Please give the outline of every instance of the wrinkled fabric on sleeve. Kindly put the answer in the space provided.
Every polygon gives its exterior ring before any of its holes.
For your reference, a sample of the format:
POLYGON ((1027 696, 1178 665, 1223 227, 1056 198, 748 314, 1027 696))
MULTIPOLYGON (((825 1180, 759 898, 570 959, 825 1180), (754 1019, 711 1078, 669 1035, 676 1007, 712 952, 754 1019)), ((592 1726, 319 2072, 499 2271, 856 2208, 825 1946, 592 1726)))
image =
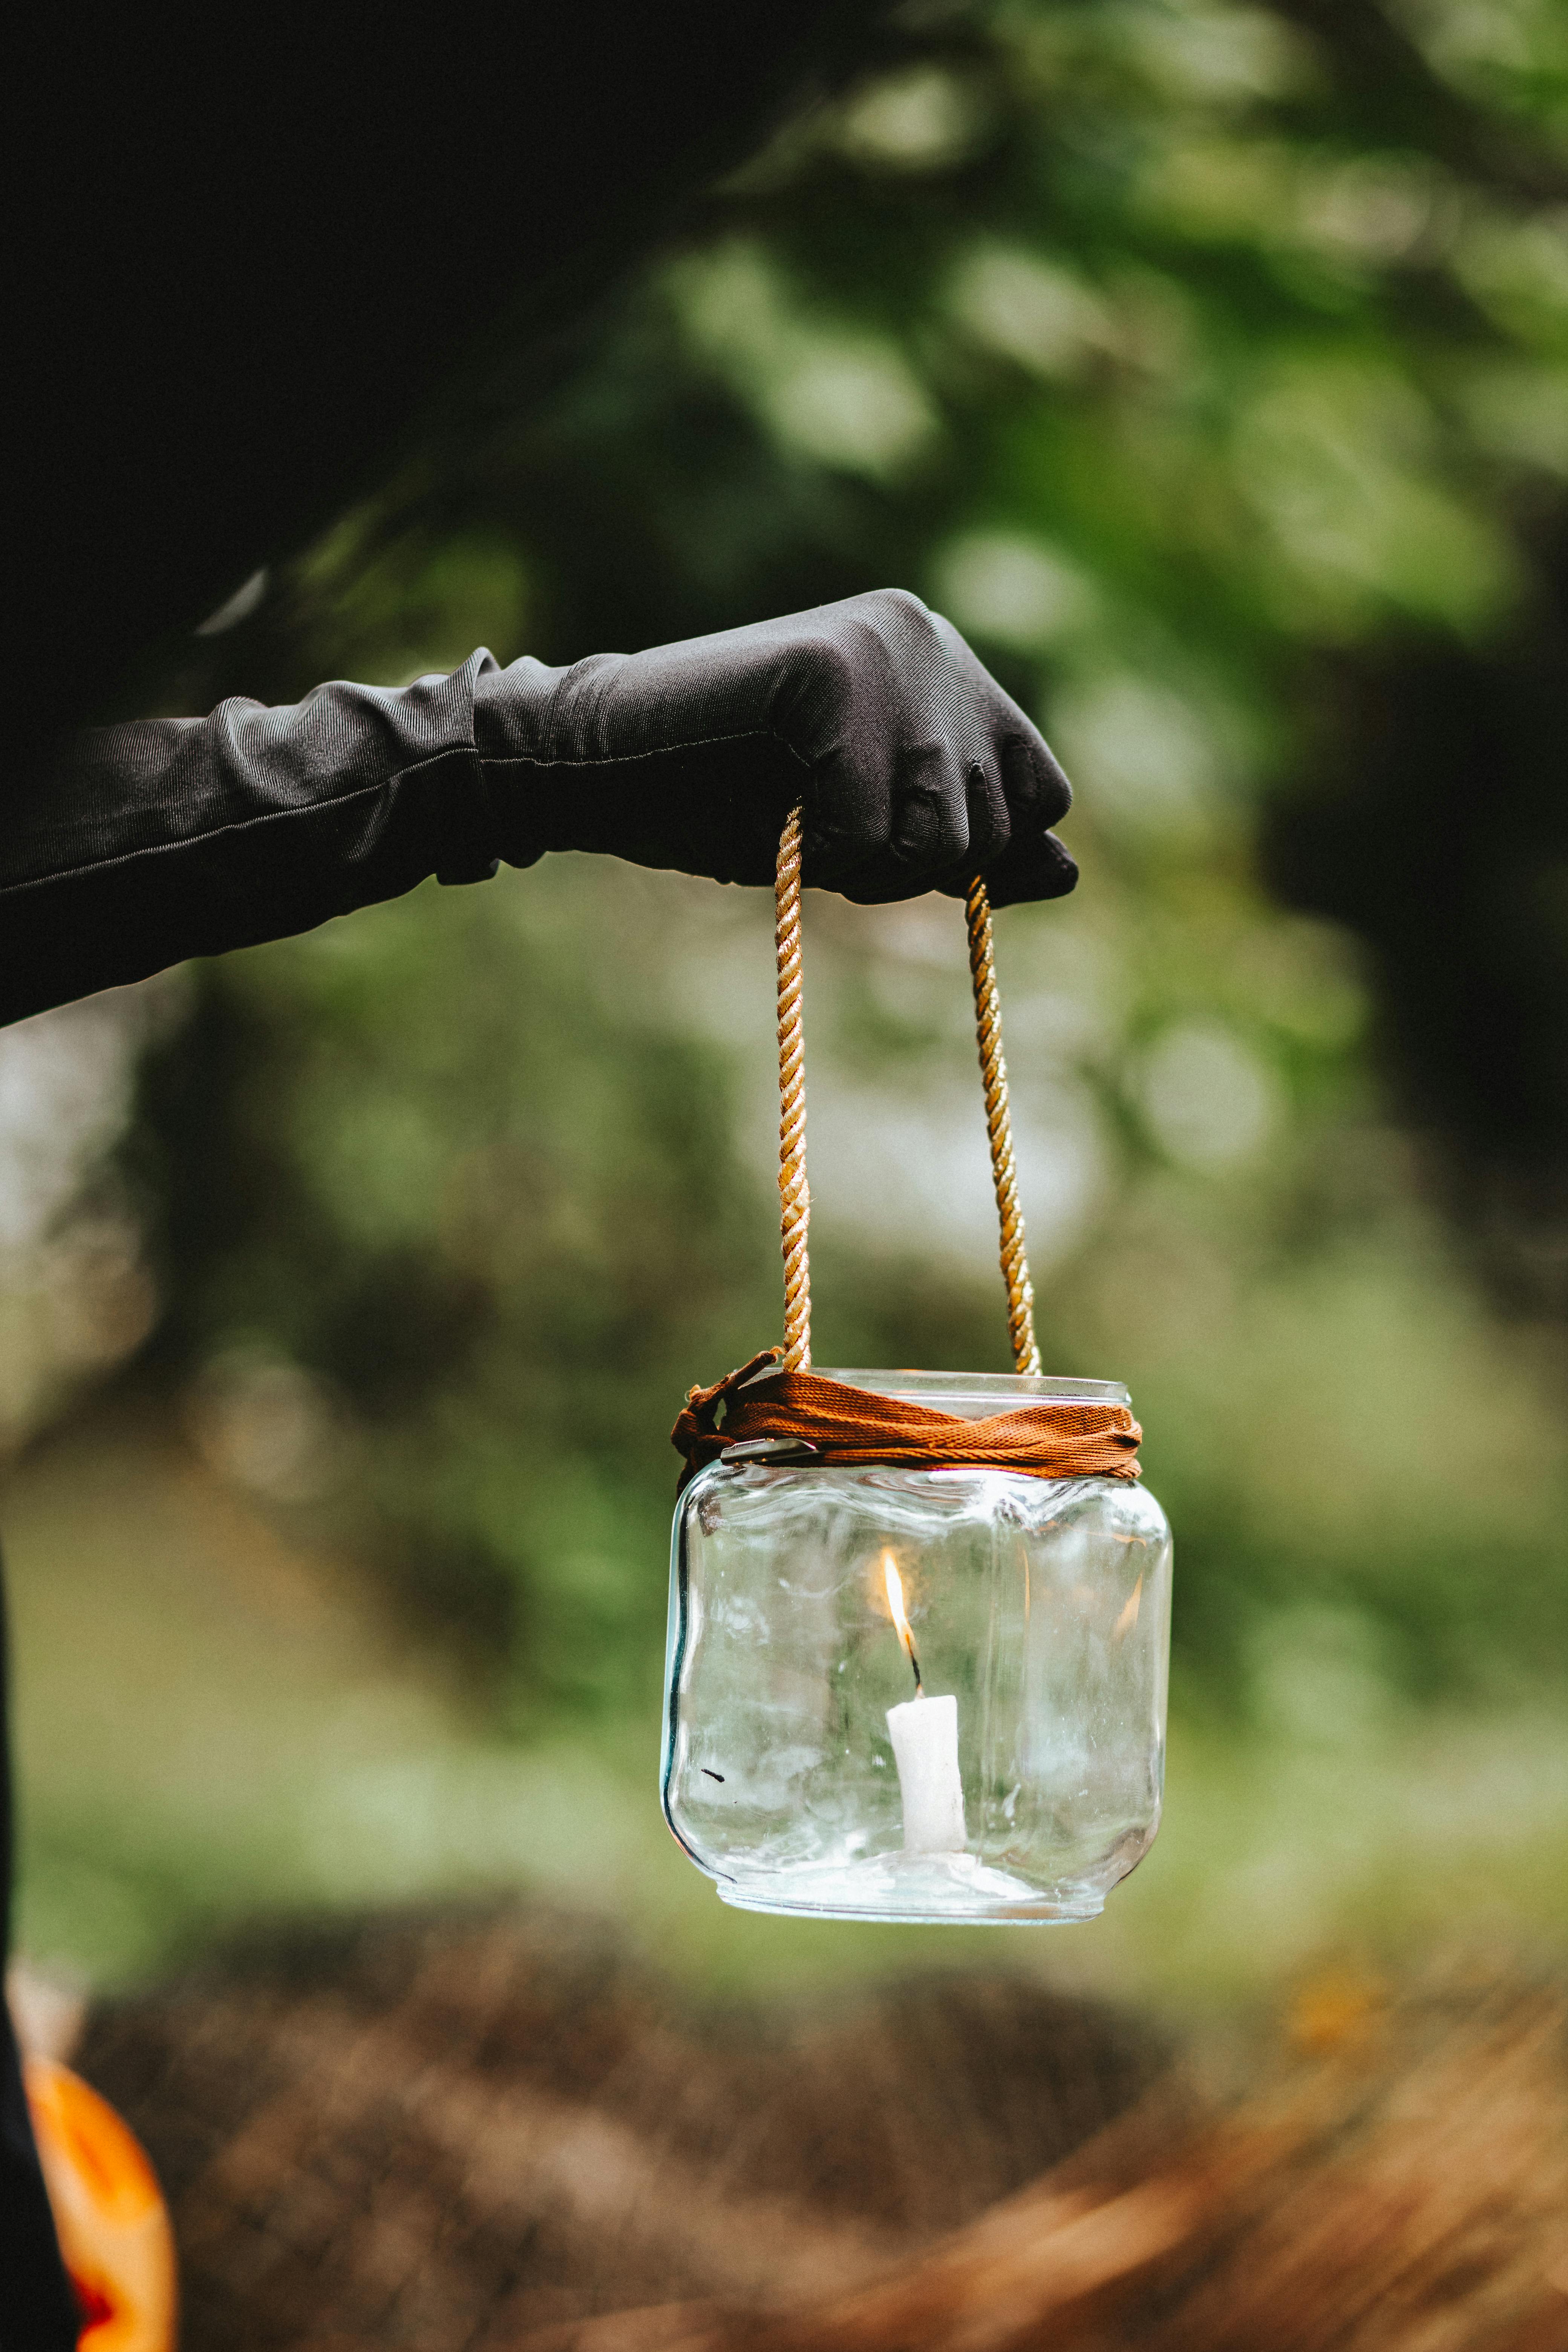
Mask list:
POLYGON ((452 883, 479 879, 495 870, 485 780, 473 733, 476 681, 496 666, 483 650, 455 672, 393 690, 342 682, 322 685, 298 704, 272 709, 247 699, 227 699, 204 719, 148 719, 91 730, 76 739, 55 772, 14 803, 0 832, 0 1021, 9 1021, 103 988, 136 980, 189 957, 213 954, 305 930, 331 917, 400 895, 432 874, 452 883))

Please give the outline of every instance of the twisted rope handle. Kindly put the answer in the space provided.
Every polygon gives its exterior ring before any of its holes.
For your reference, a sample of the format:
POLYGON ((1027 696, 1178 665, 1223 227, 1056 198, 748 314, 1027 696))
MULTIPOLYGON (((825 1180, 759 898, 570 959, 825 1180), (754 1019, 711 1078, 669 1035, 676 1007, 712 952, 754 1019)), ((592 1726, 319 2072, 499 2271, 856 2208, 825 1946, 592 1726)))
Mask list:
POLYGON ((784 1370, 809 1370, 811 1361, 808 1238, 810 1199, 805 1160, 805 1110, 800 898, 802 814, 798 804, 789 815, 781 839, 775 877, 775 924, 780 1105, 780 1195, 785 1300, 784 1370))
MULTIPOLYGON (((802 815, 798 805, 787 820, 780 843, 775 878, 775 925, 780 1097, 780 1199, 785 1297, 784 1370, 810 1369, 809 1190, 806 1178, 805 1070, 800 899, 802 815)), ((1041 1369, 1033 1320, 1033 1291, 1026 1261, 1025 1224, 1018 1199, 989 901, 984 880, 976 876, 968 891, 966 911, 979 1048, 1014 1362, 1018 1373, 1037 1374, 1041 1369)))
POLYGON ((970 961, 994 1183, 999 1220, 1001 1267, 1007 1297, 1009 1332, 1016 1370, 1019 1374, 1039 1374, 1041 1367, 1033 1318, 1034 1294, 1027 1265, 1025 1224, 1018 1196, 1005 1065, 1002 1047, 1000 999, 995 978, 991 907, 984 878, 975 876, 965 899, 970 961))

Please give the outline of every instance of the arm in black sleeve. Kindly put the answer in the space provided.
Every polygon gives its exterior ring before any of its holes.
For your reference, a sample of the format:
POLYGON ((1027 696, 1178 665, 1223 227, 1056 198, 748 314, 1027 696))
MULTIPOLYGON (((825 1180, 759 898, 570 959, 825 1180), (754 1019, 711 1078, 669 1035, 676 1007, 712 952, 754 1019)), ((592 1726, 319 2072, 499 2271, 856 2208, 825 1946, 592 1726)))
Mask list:
POLYGON ((403 893, 432 872, 449 881, 475 880, 495 870, 473 725, 476 681, 496 666, 482 651, 455 672, 394 691, 340 682, 322 686, 296 706, 269 709, 247 700, 226 700, 205 719, 138 721, 89 731, 68 747, 55 771, 21 793, 0 829, 0 1021, 10 1021, 104 987, 131 982, 191 956, 211 954, 304 930, 332 916, 403 893))
POLYGON ((482 650, 455 673, 394 691, 335 683, 283 709, 229 700, 205 719, 139 722, 83 736, 60 775, 33 796, 0 843, 0 1018, 9 1019, 179 961, 279 937, 406 890, 424 877, 468 881, 552 850, 585 850, 760 887, 772 884, 781 825, 797 802, 805 808, 805 880, 870 904, 940 889, 959 897, 983 871, 996 906, 1070 891, 1077 868, 1052 830, 1071 793, 1047 744, 952 626, 904 591, 877 591, 798 614, 638 653, 598 655, 560 670, 526 657, 501 671, 482 650))

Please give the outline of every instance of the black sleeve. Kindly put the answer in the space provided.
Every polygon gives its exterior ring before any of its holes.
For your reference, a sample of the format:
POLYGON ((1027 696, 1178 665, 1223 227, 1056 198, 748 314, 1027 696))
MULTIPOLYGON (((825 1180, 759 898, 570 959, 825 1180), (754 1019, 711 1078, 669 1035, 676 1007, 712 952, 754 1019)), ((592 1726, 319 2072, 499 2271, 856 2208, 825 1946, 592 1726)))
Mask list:
POLYGON ((8 1022, 100 989, 139 979, 190 956, 214 954, 308 929, 330 917, 401 894, 432 873, 447 881, 477 880, 494 871, 473 716, 476 681, 495 666, 482 650, 456 672, 395 691, 341 682, 321 686, 296 706, 270 709, 246 699, 226 700, 206 718, 140 721, 89 731, 78 739, 53 773, 21 791, 0 828, 0 1022, 8 1022))

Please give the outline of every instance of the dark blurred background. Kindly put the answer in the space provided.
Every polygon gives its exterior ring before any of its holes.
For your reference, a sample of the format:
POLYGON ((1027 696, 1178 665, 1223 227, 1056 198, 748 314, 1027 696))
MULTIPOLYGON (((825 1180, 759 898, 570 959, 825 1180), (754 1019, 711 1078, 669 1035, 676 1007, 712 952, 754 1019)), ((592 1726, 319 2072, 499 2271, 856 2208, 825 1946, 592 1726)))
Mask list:
MULTIPOLYGON (((235 691, 284 701, 331 674, 395 684, 489 646, 563 663, 899 583, 946 611, 1041 722, 1076 784, 1077 897, 998 919, 998 952, 1043 1349, 1051 1370, 1128 1380, 1179 1547, 1169 1822, 1103 1923, 1030 1945, 1058 1973, 1201 2000, 1258 1987, 1325 1947, 1402 1948, 1475 1920, 1560 1938, 1568 1864, 1563 1318, 1568 1317, 1568 16, 1550 0, 1304 0, 1246 9, 1171 0, 906 5, 863 77, 802 111, 539 372, 492 346, 378 497, 213 617, 152 707, 197 710, 235 691)), ((557 857, 50 1014, 0 1035, 0 1369, 26 1828, 21 1942, 45 1968, 121 1982, 245 1912, 533 1885, 618 1916, 692 1975, 727 1983, 877 1969, 942 1936, 792 1927, 728 1915, 665 1838, 654 1792, 673 1415, 682 1396, 777 1333, 770 908, 760 896, 557 857)), ((936 898, 879 911, 809 903, 806 972, 818 1362, 1006 1368, 960 913, 936 898)))

